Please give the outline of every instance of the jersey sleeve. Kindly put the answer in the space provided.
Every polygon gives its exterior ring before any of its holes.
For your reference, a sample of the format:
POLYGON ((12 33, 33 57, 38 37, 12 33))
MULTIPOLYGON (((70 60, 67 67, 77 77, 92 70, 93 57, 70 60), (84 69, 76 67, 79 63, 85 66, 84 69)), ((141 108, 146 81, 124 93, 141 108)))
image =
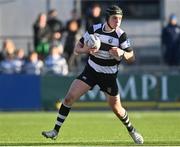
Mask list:
POLYGON ((87 31, 85 33, 80 39, 80 41, 83 45, 84 43, 84 39, 88 37, 86 36, 89 36, 89 34, 94 34, 94 30, 92 25, 91 27, 89 27, 87 31))
POLYGON ((128 52, 132 51, 134 49, 132 49, 130 41, 125 32, 120 36, 119 41, 121 50, 122 49, 128 52))

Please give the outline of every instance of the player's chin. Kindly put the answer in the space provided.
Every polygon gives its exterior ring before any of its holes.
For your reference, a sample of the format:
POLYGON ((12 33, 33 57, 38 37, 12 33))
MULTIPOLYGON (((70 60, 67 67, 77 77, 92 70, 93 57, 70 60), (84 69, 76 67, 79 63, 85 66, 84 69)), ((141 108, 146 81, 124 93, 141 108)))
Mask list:
POLYGON ((121 26, 120 25, 118 22, 117 24, 115 24, 113 28, 115 29, 121 26))

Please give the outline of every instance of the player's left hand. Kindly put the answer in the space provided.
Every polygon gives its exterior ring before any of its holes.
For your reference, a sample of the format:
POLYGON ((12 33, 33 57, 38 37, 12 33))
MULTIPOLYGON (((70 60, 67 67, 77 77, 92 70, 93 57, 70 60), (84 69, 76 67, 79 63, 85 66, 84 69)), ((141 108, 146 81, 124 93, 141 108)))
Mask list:
POLYGON ((112 49, 111 47, 109 51, 112 56, 117 57, 122 57, 124 55, 125 51, 117 47, 112 47, 112 49))

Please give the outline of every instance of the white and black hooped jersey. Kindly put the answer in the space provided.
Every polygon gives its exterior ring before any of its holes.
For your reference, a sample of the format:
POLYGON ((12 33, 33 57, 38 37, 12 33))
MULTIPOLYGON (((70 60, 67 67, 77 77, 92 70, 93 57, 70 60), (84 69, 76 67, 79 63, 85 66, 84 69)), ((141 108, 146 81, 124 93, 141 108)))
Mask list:
POLYGON ((84 39, 86 36, 87 35, 91 34, 95 34, 100 38, 101 42, 101 46, 98 52, 89 55, 88 63, 96 72, 108 74, 113 74, 117 73, 119 64, 122 59, 118 60, 117 60, 109 53, 109 49, 112 47, 118 47, 128 52, 132 50, 131 46, 130 48, 130 43, 125 32, 121 29, 119 28, 110 32, 108 32, 104 31, 104 28, 105 24, 96 24, 89 28, 89 29, 80 40, 81 43, 84 43, 84 39))

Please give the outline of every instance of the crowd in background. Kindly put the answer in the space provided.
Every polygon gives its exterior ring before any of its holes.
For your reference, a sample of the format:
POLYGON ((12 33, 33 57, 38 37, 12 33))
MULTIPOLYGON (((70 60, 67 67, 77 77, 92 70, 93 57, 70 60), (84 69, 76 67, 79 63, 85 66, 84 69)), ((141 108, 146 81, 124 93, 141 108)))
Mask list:
POLYGON ((87 55, 81 56, 82 57, 73 54, 73 50, 76 43, 80 38, 84 32, 84 30, 94 23, 101 23, 102 19, 100 14, 101 12, 101 8, 98 4, 94 4, 92 10, 89 14, 88 19, 81 19, 77 14, 76 10, 72 10, 71 17, 65 24, 58 18, 58 14, 56 9, 52 9, 47 13, 40 13, 34 23, 32 23, 33 38, 34 48, 26 56, 24 48, 17 49, 12 39, 8 39, 4 40, 0 54, 0 73, 9 74, 19 74, 23 73, 30 74, 37 74, 35 75, 44 74, 67 75, 77 71, 87 59, 87 55))
MULTIPOLYGON (((0 73, 11 74, 19 74, 23 73, 40 75, 38 74, 46 74, 67 75, 70 73, 77 72, 82 65, 87 59, 87 55, 81 56, 74 55, 73 51, 75 44, 80 38, 86 29, 93 24, 101 23, 103 20, 101 13, 101 8, 99 4, 94 4, 84 19, 80 18, 77 14, 76 10, 72 10, 71 19, 64 24, 58 17, 57 10, 53 9, 47 13, 40 13, 34 23, 32 23, 33 37, 34 46, 33 50, 26 55, 24 49, 22 48, 17 49, 12 39, 8 39, 4 40, 0 54, 0 73)), ((177 23, 177 19, 174 14, 170 16, 168 25, 162 30, 162 34, 163 54, 164 62, 168 65, 180 65, 180 28, 177 23)))

